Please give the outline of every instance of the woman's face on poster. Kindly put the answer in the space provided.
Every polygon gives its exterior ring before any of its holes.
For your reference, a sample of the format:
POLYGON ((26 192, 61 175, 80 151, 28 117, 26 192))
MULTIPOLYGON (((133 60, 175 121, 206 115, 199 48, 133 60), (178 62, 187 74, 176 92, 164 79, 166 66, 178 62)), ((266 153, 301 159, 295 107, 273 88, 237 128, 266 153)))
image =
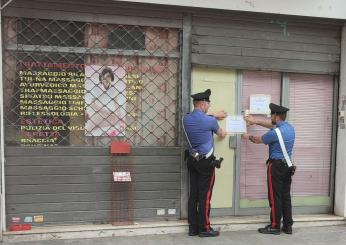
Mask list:
POLYGON ((103 76, 101 81, 105 89, 109 89, 112 81, 112 75, 108 72, 103 75, 105 76, 103 76))

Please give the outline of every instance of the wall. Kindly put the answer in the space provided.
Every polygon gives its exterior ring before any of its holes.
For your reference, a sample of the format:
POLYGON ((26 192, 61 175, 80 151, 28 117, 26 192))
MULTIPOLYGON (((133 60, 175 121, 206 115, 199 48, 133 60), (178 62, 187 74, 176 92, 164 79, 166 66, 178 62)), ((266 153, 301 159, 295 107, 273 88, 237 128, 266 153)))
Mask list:
POLYGON ((228 15, 220 15, 217 17, 211 14, 196 13, 193 15, 192 40, 192 63, 202 65, 210 65, 243 69, 263 70, 287 72, 329 74, 337 74, 339 70, 340 52, 340 23, 310 22, 297 18, 276 17, 271 15, 261 16, 246 14, 232 13, 228 15), (214 21, 210 21, 212 17, 214 21))
POLYGON ((306 16, 317 17, 341 19, 346 19, 346 2, 343 0, 304 0, 306 1, 294 0, 289 1, 281 0, 235 0, 231 1, 227 0, 217 0, 213 1, 203 0, 177 0, 173 1, 167 0, 136 0, 132 1, 124 0, 117 0, 119 1, 134 2, 149 3, 170 5, 205 8, 228 10, 232 10, 267 13, 291 15, 306 16))
MULTIPOLYGON (((335 188, 335 214, 341 216, 346 217, 346 160, 345 162, 346 156, 345 146, 346 144, 346 129, 341 127, 341 120, 339 124, 337 140, 337 148, 336 165, 335 188)), ((345 25, 342 32, 342 36, 341 63, 340 85, 339 90, 339 111, 343 110, 345 114, 346 98, 346 25, 345 25)))

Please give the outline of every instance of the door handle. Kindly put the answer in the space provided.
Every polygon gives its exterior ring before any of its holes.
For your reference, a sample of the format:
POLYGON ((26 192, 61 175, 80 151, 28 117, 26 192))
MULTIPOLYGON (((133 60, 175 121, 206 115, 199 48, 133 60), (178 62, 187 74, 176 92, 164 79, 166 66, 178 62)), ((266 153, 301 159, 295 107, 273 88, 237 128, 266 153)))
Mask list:
POLYGON ((229 136, 229 148, 232 149, 236 149, 237 145, 237 136, 233 135, 235 136, 229 136))

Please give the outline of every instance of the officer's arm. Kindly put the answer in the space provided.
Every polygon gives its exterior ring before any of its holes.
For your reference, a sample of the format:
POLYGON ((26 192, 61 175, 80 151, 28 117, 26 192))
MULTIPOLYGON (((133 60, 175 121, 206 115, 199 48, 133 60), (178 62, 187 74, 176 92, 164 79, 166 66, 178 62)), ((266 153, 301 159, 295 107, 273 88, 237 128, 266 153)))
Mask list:
POLYGON ((252 125, 254 124, 259 125, 266 128, 272 128, 273 126, 271 122, 271 120, 260 119, 255 117, 251 115, 248 115, 244 117, 245 121, 249 123, 251 125, 252 125))
POLYGON ((242 135, 242 138, 245 139, 249 140, 254 143, 258 144, 263 143, 262 138, 261 136, 256 136, 250 135, 245 133, 245 134, 242 135))
POLYGON ((216 112, 211 112, 207 114, 213 116, 218 120, 222 120, 227 117, 228 113, 227 115, 227 112, 223 111, 220 111, 216 112))
POLYGON ((221 138, 225 138, 226 134, 226 133, 221 127, 217 130, 216 134, 221 138))

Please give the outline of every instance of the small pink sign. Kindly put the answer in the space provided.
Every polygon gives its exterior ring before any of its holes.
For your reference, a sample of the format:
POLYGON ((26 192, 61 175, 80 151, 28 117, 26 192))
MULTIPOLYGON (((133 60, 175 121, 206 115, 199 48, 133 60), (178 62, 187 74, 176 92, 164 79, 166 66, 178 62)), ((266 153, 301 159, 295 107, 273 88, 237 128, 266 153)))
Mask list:
POLYGON ((11 218, 12 222, 13 223, 17 223, 21 222, 21 218, 16 216, 11 218))

